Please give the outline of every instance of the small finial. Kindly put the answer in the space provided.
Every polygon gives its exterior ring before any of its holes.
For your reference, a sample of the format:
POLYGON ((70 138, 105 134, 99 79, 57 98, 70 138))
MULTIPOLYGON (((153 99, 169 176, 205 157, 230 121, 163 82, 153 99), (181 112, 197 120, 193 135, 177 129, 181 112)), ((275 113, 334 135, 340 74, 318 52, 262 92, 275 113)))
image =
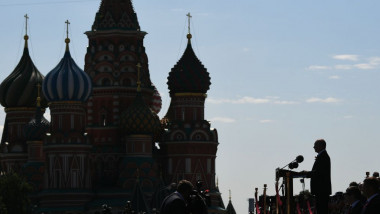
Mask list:
POLYGON ((66 25, 66 34, 67 36, 65 40, 66 46, 66 51, 69 51, 69 45, 68 45, 70 42, 69 36, 69 32, 68 31, 70 22, 67 20, 65 21, 66 25))
POLYGON ((38 92, 37 99, 37 107, 40 107, 41 105, 41 99, 40 94, 41 86, 38 82, 37 87, 38 90, 36 91, 38 92))
POLYGON ((137 92, 140 92, 141 91, 141 87, 140 74, 141 64, 139 63, 135 66, 137 66, 137 71, 138 69, 137 75, 138 73, 137 78, 137 92))
POLYGON ((231 202, 231 190, 229 190, 229 199, 231 202))
POLYGON ((188 14, 185 15, 188 17, 188 31, 187 38, 190 43, 190 39, 192 38, 192 36, 190 32, 190 19, 193 17, 190 15, 190 11, 188 14))
POLYGON ((27 40, 29 39, 27 32, 28 19, 29 19, 28 15, 26 14, 24 15, 25 19, 25 34, 24 38, 25 42, 25 48, 29 47, 28 46, 27 40))

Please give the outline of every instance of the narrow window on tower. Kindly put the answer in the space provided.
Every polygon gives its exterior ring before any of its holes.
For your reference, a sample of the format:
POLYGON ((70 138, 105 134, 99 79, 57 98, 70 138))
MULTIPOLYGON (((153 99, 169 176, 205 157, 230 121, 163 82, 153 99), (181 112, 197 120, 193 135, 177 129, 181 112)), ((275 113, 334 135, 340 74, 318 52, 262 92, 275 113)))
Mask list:
POLYGON ((71 180, 72 188, 76 188, 78 187, 78 183, 77 181, 78 175, 77 177, 78 172, 77 170, 73 170, 72 173, 71 180))
POLYGON ((106 125, 106 116, 107 115, 103 114, 101 116, 101 126, 105 127, 106 125))
POLYGON ((62 115, 59 115, 59 127, 57 128, 62 129, 62 115))
POLYGON ((211 173, 211 159, 209 159, 211 158, 207 159, 207 173, 211 173))
POLYGON ((60 170, 55 170, 55 173, 54 182, 55 180, 54 184, 54 188, 59 188, 60 186, 60 181, 61 175, 60 170))
POLYGON ((71 129, 74 129, 74 115, 71 115, 71 119, 70 117, 71 123, 71 129))
POLYGON ((186 109, 182 108, 182 121, 186 120, 185 119, 185 110, 186 109))
POLYGON ((185 169, 186 173, 191 173, 191 158, 186 158, 185 161, 186 164, 185 169))
POLYGON ((168 174, 172 174, 172 160, 170 157, 168 160, 168 174))
POLYGON ((193 112, 193 120, 197 120, 197 109, 195 108, 193 112))

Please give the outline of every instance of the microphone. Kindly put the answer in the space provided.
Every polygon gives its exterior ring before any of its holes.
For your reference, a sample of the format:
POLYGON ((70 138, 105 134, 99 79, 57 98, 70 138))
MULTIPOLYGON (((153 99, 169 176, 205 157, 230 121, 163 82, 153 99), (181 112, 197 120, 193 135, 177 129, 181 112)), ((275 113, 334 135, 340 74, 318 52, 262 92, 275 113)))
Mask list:
POLYGON ((296 157, 296 162, 299 163, 303 162, 304 158, 302 155, 300 155, 296 157))

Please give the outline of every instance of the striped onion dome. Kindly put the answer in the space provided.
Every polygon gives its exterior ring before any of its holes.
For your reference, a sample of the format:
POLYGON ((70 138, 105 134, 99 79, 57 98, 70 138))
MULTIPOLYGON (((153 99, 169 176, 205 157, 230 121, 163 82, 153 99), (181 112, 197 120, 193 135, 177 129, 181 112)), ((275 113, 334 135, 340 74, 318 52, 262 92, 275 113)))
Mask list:
POLYGON ((64 56, 56 67, 47 74, 43 83, 42 90, 43 88, 43 93, 49 102, 70 101, 78 101, 85 102, 89 97, 91 92, 92 86, 90 77, 81 69, 79 68, 71 57, 68 46, 69 40, 70 39, 66 39, 66 51, 64 56))
POLYGON ((157 114, 159 113, 162 107, 162 100, 160 94, 155 86, 153 84, 154 90, 154 92, 152 98, 152 102, 151 109, 157 114))
MULTIPOLYGON (((36 107, 35 99, 37 96, 37 85, 43 83, 44 77, 38 70, 31 59, 29 53, 27 40, 29 36, 25 35, 25 45, 24 49, 23 54, 18 64, 14 70, 0 85, 0 101, 1 105, 7 108, 20 107, 36 107)), ((44 109, 47 105, 45 98, 41 97, 42 99, 41 104, 44 109)))

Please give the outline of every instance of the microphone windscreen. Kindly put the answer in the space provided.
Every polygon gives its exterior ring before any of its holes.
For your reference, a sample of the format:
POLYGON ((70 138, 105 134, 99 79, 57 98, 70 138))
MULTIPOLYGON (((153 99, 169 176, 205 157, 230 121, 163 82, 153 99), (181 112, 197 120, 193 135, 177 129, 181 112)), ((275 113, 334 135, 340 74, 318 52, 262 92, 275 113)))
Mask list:
POLYGON ((302 155, 300 155, 296 157, 296 161, 299 163, 303 162, 304 158, 302 155))

